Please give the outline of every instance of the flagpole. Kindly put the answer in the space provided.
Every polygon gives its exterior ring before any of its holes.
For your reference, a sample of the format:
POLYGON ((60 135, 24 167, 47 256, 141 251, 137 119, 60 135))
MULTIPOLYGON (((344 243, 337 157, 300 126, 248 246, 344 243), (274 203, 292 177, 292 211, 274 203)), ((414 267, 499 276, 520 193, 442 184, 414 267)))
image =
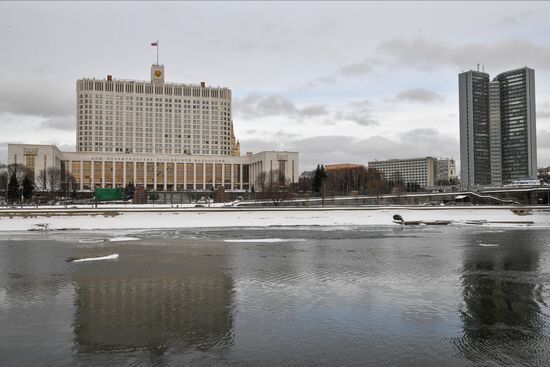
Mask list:
POLYGON ((157 39, 157 46, 156 44, 157 48, 157 65, 159 65, 159 42, 157 39))

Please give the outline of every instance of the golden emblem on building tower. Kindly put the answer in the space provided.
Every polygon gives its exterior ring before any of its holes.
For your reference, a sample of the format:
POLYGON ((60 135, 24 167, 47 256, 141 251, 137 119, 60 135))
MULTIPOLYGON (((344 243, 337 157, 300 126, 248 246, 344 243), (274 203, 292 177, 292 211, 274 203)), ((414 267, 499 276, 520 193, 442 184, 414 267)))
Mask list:
POLYGON ((154 74, 157 78, 161 76, 162 72, 159 70, 155 70, 154 74))

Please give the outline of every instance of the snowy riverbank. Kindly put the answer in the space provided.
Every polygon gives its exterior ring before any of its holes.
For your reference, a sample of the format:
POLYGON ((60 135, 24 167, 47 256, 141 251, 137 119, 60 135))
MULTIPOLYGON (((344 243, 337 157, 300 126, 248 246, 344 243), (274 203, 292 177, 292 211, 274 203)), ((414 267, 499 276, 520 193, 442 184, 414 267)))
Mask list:
POLYGON ((510 208, 498 207, 440 208, 385 207, 381 208, 368 207, 362 208, 354 207, 352 208, 284 209, 231 209, 227 210, 213 209, 192 210, 186 209, 142 210, 144 209, 100 211, 85 210, 59 211, 23 211, 13 212, 13 216, 4 211, 0 212, 0 231, 26 231, 38 224, 48 224, 49 229, 81 229, 85 230, 102 229, 149 229, 205 227, 225 227, 310 226, 328 226, 395 225, 392 221, 393 214, 400 214, 406 220, 419 220, 424 221, 445 220, 457 225, 467 225, 474 221, 500 222, 501 223, 483 224, 493 226, 550 227, 550 209, 533 209, 531 215, 520 216, 513 213, 510 208), (525 222, 519 224, 510 222, 525 222))

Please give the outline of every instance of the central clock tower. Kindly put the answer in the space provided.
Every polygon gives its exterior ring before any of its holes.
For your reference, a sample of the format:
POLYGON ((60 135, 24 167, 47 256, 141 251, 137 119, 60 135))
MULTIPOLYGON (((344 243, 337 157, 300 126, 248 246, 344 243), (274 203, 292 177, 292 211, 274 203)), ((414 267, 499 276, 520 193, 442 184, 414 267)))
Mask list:
POLYGON ((153 64, 151 68, 151 81, 155 83, 160 83, 160 84, 164 83, 164 66, 162 65, 153 64))

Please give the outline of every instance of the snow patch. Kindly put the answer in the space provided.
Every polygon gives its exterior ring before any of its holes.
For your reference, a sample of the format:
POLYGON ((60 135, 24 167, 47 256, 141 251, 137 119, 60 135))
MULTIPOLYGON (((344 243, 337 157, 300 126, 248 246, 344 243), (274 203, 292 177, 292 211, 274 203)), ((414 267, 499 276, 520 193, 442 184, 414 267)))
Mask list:
POLYGON ((105 239, 80 239, 79 238, 78 243, 87 244, 101 243, 105 242, 105 239))
POLYGON ((90 261, 109 260, 114 260, 118 258, 120 256, 117 254, 111 254, 113 255, 109 255, 100 257, 86 258, 73 260, 72 262, 81 262, 90 261))
POLYGON ((109 241, 112 242, 132 241, 136 241, 140 240, 140 238, 130 237, 116 237, 114 238, 110 238, 109 241))
POLYGON ((228 239, 224 240, 224 242, 235 243, 271 243, 290 242, 301 242, 308 241, 305 239, 292 239, 272 238, 263 238, 259 239, 228 239))

